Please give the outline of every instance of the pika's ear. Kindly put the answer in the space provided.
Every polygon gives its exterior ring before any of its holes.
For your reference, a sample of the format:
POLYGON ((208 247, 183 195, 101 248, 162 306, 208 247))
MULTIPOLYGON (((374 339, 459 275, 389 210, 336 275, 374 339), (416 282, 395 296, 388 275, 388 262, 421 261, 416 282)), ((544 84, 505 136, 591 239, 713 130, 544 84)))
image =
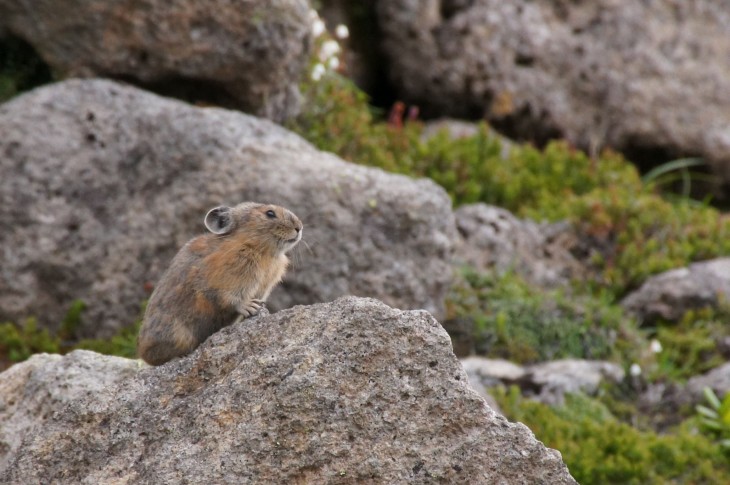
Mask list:
POLYGON ((205 217, 204 222, 207 229, 214 234, 221 235, 230 232, 233 227, 233 220, 230 207, 224 206, 220 206, 210 210, 205 217))

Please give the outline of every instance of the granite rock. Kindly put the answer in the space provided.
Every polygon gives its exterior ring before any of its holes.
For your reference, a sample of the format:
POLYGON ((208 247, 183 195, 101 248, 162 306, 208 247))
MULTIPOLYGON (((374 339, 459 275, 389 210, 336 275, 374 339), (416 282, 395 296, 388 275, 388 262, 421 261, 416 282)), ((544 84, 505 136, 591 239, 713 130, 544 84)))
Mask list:
POLYGON ((0 320, 18 321, 34 314, 44 326, 58 325, 72 302, 80 299, 87 304, 79 331, 82 336, 107 336, 137 318, 140 306, 180 246, 205 230, 202 221, 209 208, 251 200, 279 204, 292 210, 304 222, 304 239, 292 253, 293 264, 285 280, 269 298, 269 309, 276 310, 298 304, 330 301, 342 295, 370 296, 402 309, 426 309, 439 318, 443 315, 444 298, 451 279, 451 259, 456 229, 447 192, 428 179, 419 180, 349 163, 316 149, 296 135, 268 121, 224 109, 195 107, 107 80, 70 80, 30 92, 0 106, 0 299, 0 320))
POLYGON ((190 355, 155 368, 145 368, 119 386, 110 386, 91 397, 74 400, 33 435, 27 435, 0 476, 0 482, 9 484, 46 483, 202 483, 424 483, 575 483, 557 451, 545 448, 523 424, 510 423, 490 409, 469 386, 466 374, 451 350, 448 334, 426 311, 397 311, 375 300, 347 297, 331 303, 296 307, 267 316, 249 319, 221 330, 190 355))

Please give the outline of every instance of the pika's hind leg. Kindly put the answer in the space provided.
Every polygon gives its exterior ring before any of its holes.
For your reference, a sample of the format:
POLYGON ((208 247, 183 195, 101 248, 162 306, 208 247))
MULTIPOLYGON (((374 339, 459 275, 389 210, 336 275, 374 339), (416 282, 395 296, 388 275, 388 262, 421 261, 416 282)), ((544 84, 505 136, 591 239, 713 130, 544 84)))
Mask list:
POLYGON ((177 357, 184 355, 186 354, 178 350, 166 343, 161 343, 157 342, 150 345, 139 346, 141 347, 138 351, 139 357, 149 364, 155 366, 161 365, 177 357))
POLYGON ((174 358, 186 355, 193 351, 202 341, 197 339, 182 321, 162 322, 151 320, 145 323, 138 337, 138 355, 150 365, 160 365, 174 358))
POLYGON ((138 342, 138 356, 151 365, 157 366, 165 363, 177 357, 181 357, 188 354, 195 349, 196 345, 188 343, 177 342, 164 340, 143 339, 138 342))

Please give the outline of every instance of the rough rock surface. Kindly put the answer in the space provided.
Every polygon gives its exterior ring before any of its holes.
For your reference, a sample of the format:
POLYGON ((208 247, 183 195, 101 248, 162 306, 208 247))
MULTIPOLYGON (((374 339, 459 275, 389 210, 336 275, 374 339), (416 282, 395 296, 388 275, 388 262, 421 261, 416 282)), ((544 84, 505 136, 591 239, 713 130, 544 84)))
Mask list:
POLYGON ((55 413, 61 412, 68 403, 84 398, 92 399, 106 386, 117 385, 134 375, 139 367, 137 361, 115 357, 99 355, 93 352, 77 350, 62 358, 60 355, 36 354, 26 361, 15 365, 0 375, 0 470, 4 469, 10 456, 14 455, 24 436, 29 436, 35 433, 49 421, 55 413))
POLYGON ((92 398, 77 400, 34 435, 28 435, 0 478, 1 483, 18 484, 63 481, 67 483, 240 483, 480 483, 575 483, 557 452, 544 447, 524 425, 510 423, 492 411, 468 385, 467 377, 451 350, 448 335, 426 311, 396 311, 375 300, 347 297, 332 303, 293 308, 265 317, 257 317, 221 330, 189 356, 156 368, 146 368, 120 386, 109 387, 92 398))
POLYGON ((537 399, 544 403, 553 405, 561 403, 565 394, 570 393, 582 392, 591 395, 596 393, 601 382, 606 381, 617 383, 623 381, 625 374, 622 368, 618 365, 610 362, 600 361, 590 361, 578 359, 564 359, 530 366, 521 383, 522 389, 532 389, 537 399))
POLYGON ((724 2, 714 2, 605 0, 572 2, 561 0, 504 2, 500 0, 390 0, 377 2, 378 16, 393 83, 404 100, 421 105, 426 113, 460 117, 487 118, 491 124, 512 137, 541 141, 560 136, 591 152, 605 145, 637 158, 648 157, 659 163, 683 154, 706 157, 725 181, 730 181, 730 12, 724 2))
POLYGON ((190 238, 205 231, 202 220, 208 208, 250 200, 276 203, 292 209, 304 222, 304 240, 293 253, 293 268, 269 301, 272 311, 295 304, 329 301, 343 295, 373 296, 402 309, 424 308, 439 318, 443 311, 443 300, 451 278, 450 262, 455 229, 450 199, 444 190, 428 179, 418 180, 348 163, 315 149, 299 137, 267 121, 220 109, 194 107, 109 81, 73 80, 35 90, 0 106, 0 302, 0 320, 19 320, 33 313, 46 325, 57 325, 74 298, 88 304, 81 328, 83 335, 105 335, 137 318, 140 304, 179 248, 190 238))
POLYGON ((458 263, 465 264, 482 271, 495 271, 499 273, 514 271, 532 283, 543 286, 552 286, 558 284, 568 284, 572 279, 583 277, 586 271, 580 262, 570 253, 570 248, 577 244, 576 236, 572 234, 568 225, 560 223, 550 224, 538 224, 532 221, 519 219, 504 209, 480 203, 462 206, 455 211, 457 229, 461 237, 457 246, 455 258, 458 263))
POLYGON ((175 0, 138 0, 134 2, 111 2, 95 0, 41 0, 30 3, 11 0, 0 0, 0 28, 29 42, 50 66, 65 77, 100 76, 128 80, 167 94, 234 107, 279 121, 296 114, 299 110, 300 96, 297 85, 308 60, 311 38, 308 16, 309 8, 307 0, 249 0, 244 2, 175 0))
POLYGON ((730 362, 729 362, 713 369, 705 374, 693 377, 687 382, 685 394, 694 397, 695 401, 704 401, 703 392, 705 387, 712 389, 721 399, 728 393, 730 393, 730 362))
POLYGON ((451 139, 458 139, 474 137, 480 132, 479 124, 456 119, 442 118, 437 120, 428 121, 424 123, 422 138, 427 140, 435 136, 444 130, 451 139))
POLYGON ((669 321, 678 321, 688 310, 706 307, 716 307, 721 301, 730 302, 730 258, 721 258, 692 264, 685 268, 674 269, 650 278, 637 290, 627 296, 621 303, 626 310, 636 315, 644 322, 650 324, 660 318, 669 321))
MULTIPOLYGON (((423 132, 421 136, 422 140, 427 140, 437 135, 442 132, 446 132, 451 139, 455 140, 473 137, 480 133, 481 129, 479 123, 470 122, 456 119, 444 118, 424 122, 423 132)), ((491 139, 496 138, 501 147, 500 155, 504 160, 508 157, 514 144, 511 140, 501 135, 490 127, 486 127, 486 136, 491 139)))
POLYGON ((503 359, 494 359, 472 356, 461 360, 463 366, 468 375, 478 377, 478 379, 485 387, 493 387, 502 383, 507 384, 514 384, 524 377, 527 371, 523 366, 514 363, 503 359))
POLYGON ((566 359, 546 362, 524 367, 505 360, 470 357, 461 361, 469 377, 473 387, 481 393, 488 393, 488 389, 500 385, 517 385, 522 389, 524 394, 542 402, 553 405, 562 403, 565 393, 582 392, 591 395, 596 393, 601 382, 608 381, 619 383, 624 379, 625 373, 621 367, 611 362, 574 359, 566 359))
POLYGON ((678 424, 685 418, 687 409, 691 409, 698 404, 708 405, 704 392, 704 388, 710 388, 721 400, 730 390, 730 361, 700 375, 694 376, 688 380, 686 384, 666 382, 657 382, 649 383, 644 391, 638 396, 637 405, 641 412, 646 415, 650 415, 653 421, 666 429, 678 424))

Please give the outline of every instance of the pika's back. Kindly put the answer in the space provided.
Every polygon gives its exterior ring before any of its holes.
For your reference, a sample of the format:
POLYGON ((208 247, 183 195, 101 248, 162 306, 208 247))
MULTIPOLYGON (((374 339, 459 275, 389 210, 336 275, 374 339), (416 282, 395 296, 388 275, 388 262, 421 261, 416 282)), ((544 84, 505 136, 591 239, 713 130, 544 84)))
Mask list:
POLYGON ((276 284, 281 280, 288 266, 287 254, 302 238, 302 223, 294 213, 280 206, 248 202, 232 207, 221 206, 210 210, 203 221, 210 232, 192 239, 177 254, 155 288, 148 304, 138 340, 138 353, 149 364, 158 365, 191 352, 210 335, 224 326, 230 325, 239 316, 244 318, 256 314, 276 284))

